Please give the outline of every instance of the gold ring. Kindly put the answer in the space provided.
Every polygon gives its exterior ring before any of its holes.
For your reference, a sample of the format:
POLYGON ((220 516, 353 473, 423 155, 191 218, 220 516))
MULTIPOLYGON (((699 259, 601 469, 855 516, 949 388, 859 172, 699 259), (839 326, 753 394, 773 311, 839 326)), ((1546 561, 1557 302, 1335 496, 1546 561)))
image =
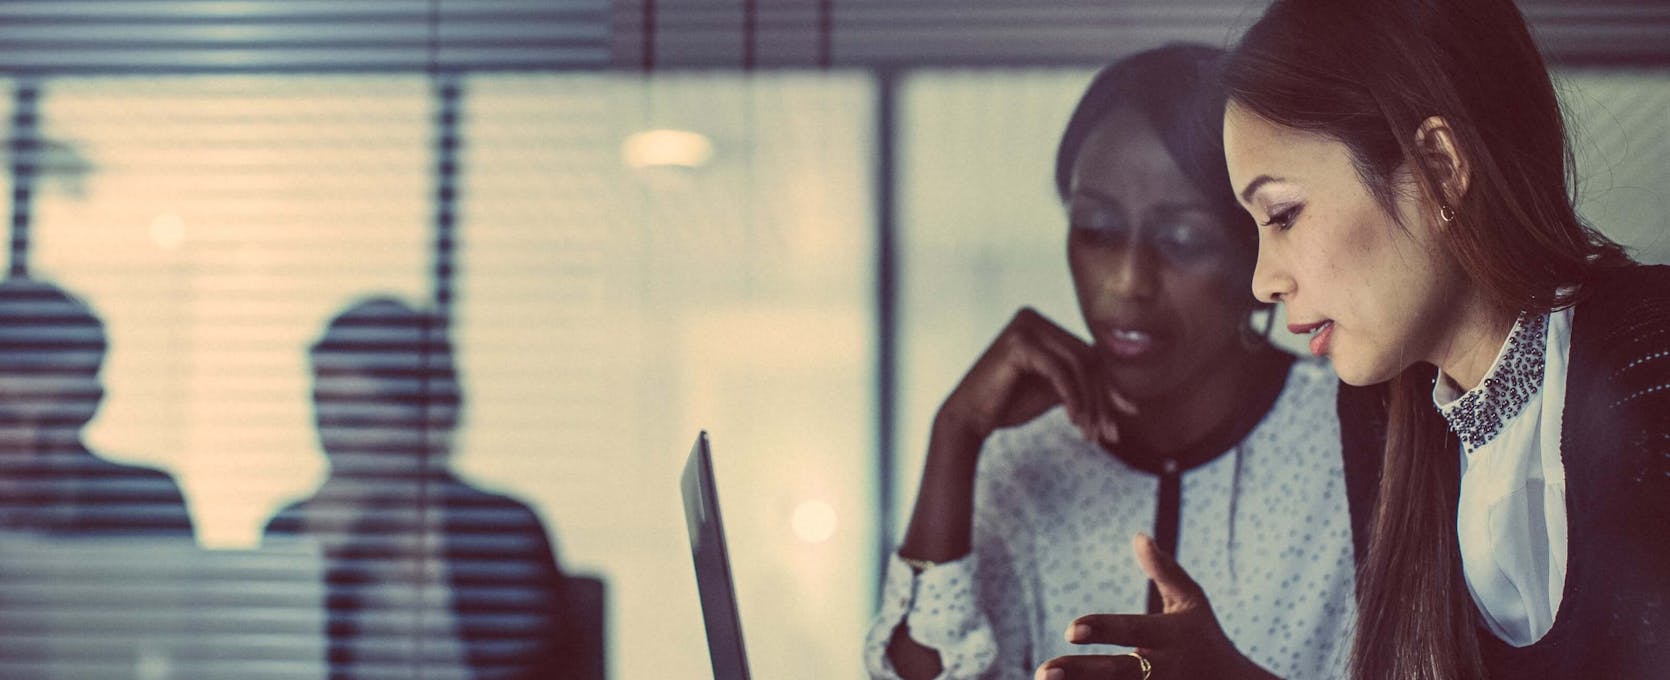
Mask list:
POLYGON ((1152 665, 1150 661, 1136 651, 1131 651, 1124 655, 1133 657, 1138 661, 1140 669, 1142 673, 1142 680, 1149 680, 1152 670, 1152 665))

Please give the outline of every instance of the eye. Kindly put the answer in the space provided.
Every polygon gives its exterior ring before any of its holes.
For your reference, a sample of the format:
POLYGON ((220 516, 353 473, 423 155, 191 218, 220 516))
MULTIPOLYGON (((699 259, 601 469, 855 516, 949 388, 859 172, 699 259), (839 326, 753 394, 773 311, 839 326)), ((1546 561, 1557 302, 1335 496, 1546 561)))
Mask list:
POLYGON ((1268 221, 1261 223, 1261 226, 1269 227, 1274 226, 1279 231, 1285 231, 1291 228, 1299 215, 1303 208, 1303 204, 1296 204, 1282 209, 1273 213, 1268 221))
POLYGON ((1160 253, 1168 259, 1177 263, 1189 263, 1213 258, 1223 253, 1225 246, 1219 230, 1201 225, 1184 224, 1169 228, 1159 229, 1153 240, 1153 244, 1160 253))
POLYGON ((1189 227, 1178 227, 1162 230, 1155 238, 1156 243, 1166 248, 1179 251, 1185 251, 1202 250, 1208 244, 1208 240, 1200 230, 1189 227))
POLYGON ((1095 244, 1107 244, 1117 242, 1126 236, 1129 228, 1124 219, 1117 212, 1108 210, 1084 210, 1075 212, 1071 217, 1070 229, 1073 236, 1095 244))

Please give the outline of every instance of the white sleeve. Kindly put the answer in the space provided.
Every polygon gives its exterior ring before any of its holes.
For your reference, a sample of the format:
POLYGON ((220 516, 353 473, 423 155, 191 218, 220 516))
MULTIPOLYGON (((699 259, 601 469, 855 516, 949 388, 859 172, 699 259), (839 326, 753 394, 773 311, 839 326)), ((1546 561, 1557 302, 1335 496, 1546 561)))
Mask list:
POLYGON ((939 652, 943 670, 934 680, 1029 680, 1036 665, 1031 657, 1025 604, 1015 564, 1006 541, 1019 532, 1018 508, 1011 507, 1020 500, 1013 489, 993 488, 1007 474, 993 470, 993 442, 988 440, 977 475, 973 528, 973 552, 963 558, 929 567, 918 574, 896 554, 890 557, 886 571, 880 610, 867 635, 864 654, 869 675, 876 680, 896 680, 900 678, 887 655, 887 647, 896 628, 903 623, 911 639, 939 652))
POLYGON ((887 648, 895 629, 902 623, 913 640, 940 653, 943 670, 937 679, 949 680, 981 678, 994 659, 996 650, 989 621, 977 604, 975 588, 977 569, 974 555, 930 567, 919 574, 895 554, 889 558, 880 611, 868 633, 865 646, 865 662, 872 678, 894 680, 899 678, 887 654, 887 648))

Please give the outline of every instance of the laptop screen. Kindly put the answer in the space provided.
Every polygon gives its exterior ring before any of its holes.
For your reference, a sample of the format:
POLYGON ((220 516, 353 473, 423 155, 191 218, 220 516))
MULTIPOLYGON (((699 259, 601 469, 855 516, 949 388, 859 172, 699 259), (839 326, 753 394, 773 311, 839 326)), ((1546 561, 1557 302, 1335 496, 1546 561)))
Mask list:
POLYGON ((686 517, 709 650, 715 680, 748 680, 749 676, 734 588, 722 524, 706 431, 699 434, 684 467, 681 484, 686 517))

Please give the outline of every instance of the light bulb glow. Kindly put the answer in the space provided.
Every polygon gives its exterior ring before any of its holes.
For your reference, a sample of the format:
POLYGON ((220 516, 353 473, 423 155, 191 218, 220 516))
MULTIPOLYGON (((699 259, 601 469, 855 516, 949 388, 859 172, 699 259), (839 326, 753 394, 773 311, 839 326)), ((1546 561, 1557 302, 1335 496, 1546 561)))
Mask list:
POLYGON ((150 228, 150 235, 154 243, 166 250, 175 250, 184 242, 186 234, 186 227, 184 221, 178 214, 167 213, 158 216, 151 221, 150 228))
POLYGON ((795 509, 791 519, 791 526, 796 536, 802 541, 808 543, 821 543, 830 539, 835 533, 838 523, 838 518, 834 509, 827 503, 820 500, 811 500, 800 503, 795 509))
POLYGON ((714 151, 712 141, 704 135, 691 131, 668 129, 657 129, 640 132, 629 136, 622 143, 622 158, 626 165, 635 169, 658 167, 679 167, 695 169, 704 165, 711 160, 714 151))

